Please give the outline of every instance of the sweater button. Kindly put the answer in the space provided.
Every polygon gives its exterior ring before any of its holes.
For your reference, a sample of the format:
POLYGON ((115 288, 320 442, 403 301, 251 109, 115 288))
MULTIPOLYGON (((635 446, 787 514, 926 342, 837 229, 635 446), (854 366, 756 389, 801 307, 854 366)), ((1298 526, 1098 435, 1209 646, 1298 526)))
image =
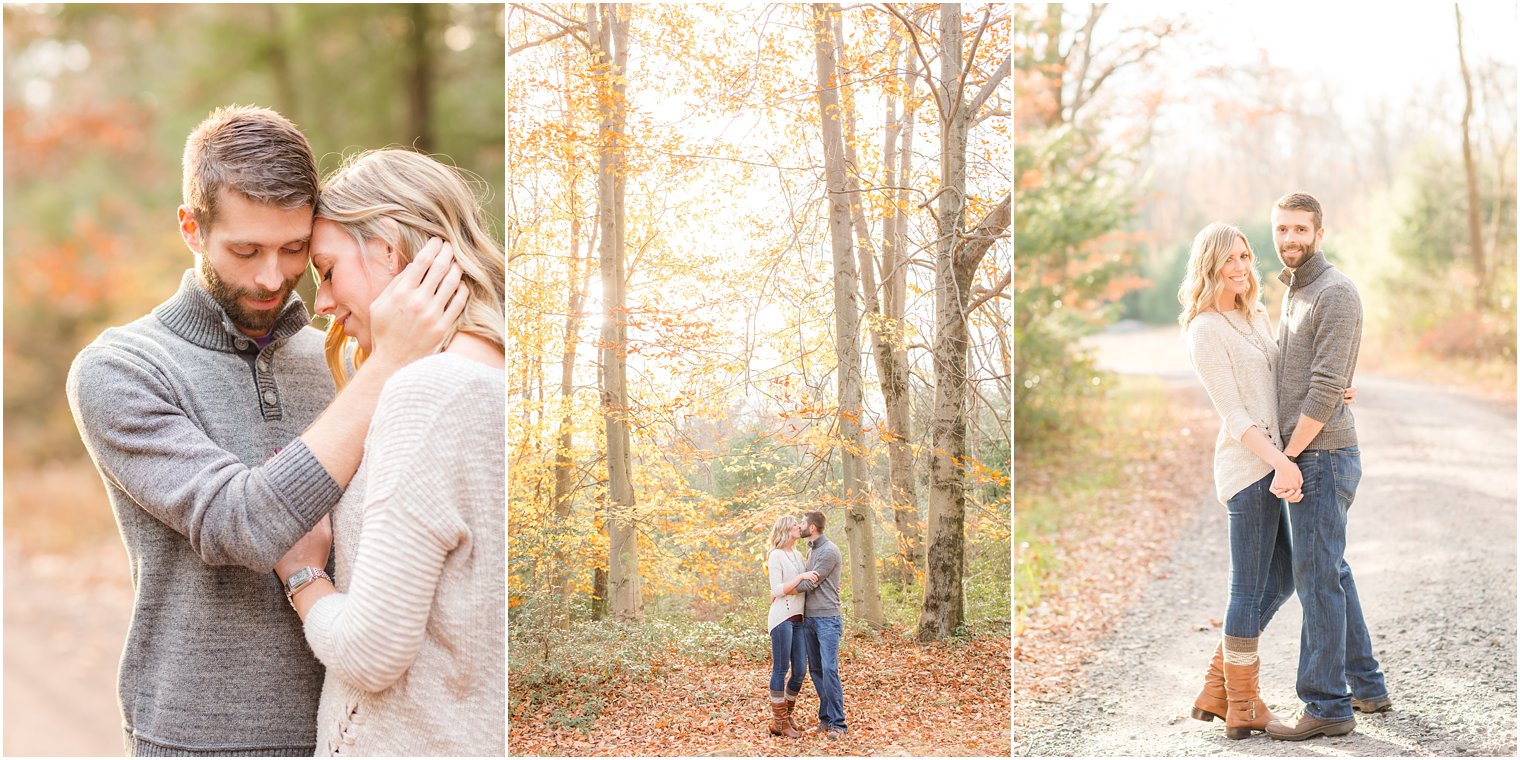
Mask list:
POLYGON ((241 338, 237 338, 235 342, 235 346, 239 351, 243 351, 248 349, 250 345, 249 341, 241 338))
POLYGON ((259 371, 264 372, 268 372, 270 368, 269 360, 265 359, 260 359, 257 363, 257 367, 259 371))
POLYGON ((272 390, 268 390, 263 393, 262 398, 266 405, 273 406, 277 403, 277 394, 272 390))

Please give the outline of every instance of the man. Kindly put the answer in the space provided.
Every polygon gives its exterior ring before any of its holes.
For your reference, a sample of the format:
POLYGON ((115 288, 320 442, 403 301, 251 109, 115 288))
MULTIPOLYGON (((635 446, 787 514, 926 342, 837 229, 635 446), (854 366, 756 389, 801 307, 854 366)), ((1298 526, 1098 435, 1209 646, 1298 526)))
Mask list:
POLYGON ((808 649, 810 675, 819 698, 819 729, 830 739, 842 738, 848 731, 844 713, 842 685, 838 667, 839 646, 842 636, 842 623, 840 599, 841 556, 837 546, 823 535, 826 522, 822 512, 811 511, 804 514, 806 536, 810 541, 811 549, 806 569, 816 574, 817 580, 804 579, 794 588, 804 593, 805 642, 808 649))
MULTIPOLYGON (((105 484, 130 562, 134 591, 133 614, 120 666, 119 693, 128 755, 220 755, 311 756, 315 748, 315 716, 324 672, 305 644, 298 617, 287 608, 287 593, 271 570, 285 552, 325 517, 358 467, 369 422, 383 383, 401 366, 430 352, 443 336, 445 319, 428 282, 413 291, 397 290, 373 354, 338 399, 323 356, 323 334, 313 328, 294 286, 305 270, 318 186, 315 162, 306 139, 288 120, 268 109, 233 107, 216 110, 191 133, 184 154, 179 230, 196 261, 170 299, 131 324, 106 330, 74 359, 65 388, 76 423, 105 484)), ((436 289, 448 257, 427 255, 439 264, 428 276, 436 289)))
POLYGON ((1317 736, 1341 736, 1355 728, 1353 709, 1374 713, 1391 707, 1382 672, 1375 658, 1351 571, 1344 557, 1348 514, 1361 476, 1358 442, 1350 406, 1342 403, 1342 394, 1354 375, 1361 337, 1362 311, 1356 286, 1318 250, 1324 235, 1320 202, 1306 193, 1290 193, 1277 202, 1271 217, 1276 250, 1285 268, 1278 276, 1287 286, 1279 325, 1278 414, 1286 455, 1297 463, 1302 476, 1301 501, 1289 505, 1295 581, 1303 612, 1297 692, 1304 705, 1295 717, 1269 722, 1266 730, 1273 738, 1298 741, 1317 736))

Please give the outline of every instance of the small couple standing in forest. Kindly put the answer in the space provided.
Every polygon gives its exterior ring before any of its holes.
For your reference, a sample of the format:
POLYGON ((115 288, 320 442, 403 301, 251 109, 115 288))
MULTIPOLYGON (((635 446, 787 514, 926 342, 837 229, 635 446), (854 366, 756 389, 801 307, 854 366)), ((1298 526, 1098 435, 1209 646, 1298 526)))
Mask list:
POLYGON ((1351 734, 1357 724, 1352 712, 1382 712, 1392 707, 1346 555, 1348 513, 1363 473, 1354 418, 1349 407, 1364 321, 1357 287, 1320 250, 1324 235, 1322 207, 1314 196, 1296 191, 1280 198, 1271 212, 1273 242, 1283 267, 1277 278, 1287 286, 1275 338, 1260 296, 1254 252, 1239 228, 1216 221, 1196 235, 1179 297, 1191 361, 1223 422, 1215 446, 1214 473, 1217 496, 1227 509, 1231 567, 1228 604, 1223 631, 1191 714, 1199 720, 1224 719, 1229 739, 1241 739, 1263 730, 1275 739, 1294 740, 1351 734), (1296 688, 1303 705, 1293 718, 1276 718, 1259 696, 1258 639, 1274 614, 1297 589, 1303 612, 1296 688))
POLYGON ((841 557, 838 547, 824 535, 826 522, 823 513, 811 510, 802 516, 784 515, 772 527, 767 565, 771 600, 768 617, 772 656, 769 696, 771 714, 770 735, 798 738, 803 734, 792 715, 806 674, 810 674, 819 698, 817 730, 830 739, 843 738, 847 732, 838 659, 842 630, 840 595, 841 557), (795 546, 804 537, 811 547, 806 562, 795 546))

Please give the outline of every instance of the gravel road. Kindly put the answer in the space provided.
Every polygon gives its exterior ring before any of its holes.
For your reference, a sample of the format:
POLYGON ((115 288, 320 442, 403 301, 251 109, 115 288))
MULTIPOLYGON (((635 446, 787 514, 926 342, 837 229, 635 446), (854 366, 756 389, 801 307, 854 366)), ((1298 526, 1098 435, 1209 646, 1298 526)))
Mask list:
POLYGON ((121 756, 123 749, 121 714, 117 699, 117 669, 131 613, 131 593, 126 560, 119 540, 70 556, 49 555, 31 556, 9 541, 4 548, 4 754, 8 756, 121 756))
MULTIPOLYGON (((1116 632, 1085 665, 1083 684, 1070 696, 1040 704, 1015 704, 1022 730, 1013 738, 1016 756, 1181 756, 1241 754, 1275 756, 1516 756, 1516 417, 1512 408, 1450 390, 1402 380, 1358 375, 1357 419, 1365 474, 1351 512, 1347 553, 1395 706, 1389 713, 1358 717, 1358 728, 1348 737, 1292 743, 1257 735, 1242 741, 1226 740, 1221 722, 1201 723, 1187 716, 1220 630, 1211 622, 1223 619, 1229 567, 1224 510, 1201 483, 1194 523, 1183 532, 1167 566, 1122 616, 1116 632)), ((1294 689, 1301 613, 1296 599, 1284 606, 1264 635, 1261 646, 1263 697, 1280 714, 1299 705, 1294 689)), ((1164 350, 1147 354, 1162 364, 1124 368, 1196 385, 1196 381, 1176 371, 1175 353, 1167 354, 1177 331, 1116 337, 1131 359, 1148 339, 1164 350)))

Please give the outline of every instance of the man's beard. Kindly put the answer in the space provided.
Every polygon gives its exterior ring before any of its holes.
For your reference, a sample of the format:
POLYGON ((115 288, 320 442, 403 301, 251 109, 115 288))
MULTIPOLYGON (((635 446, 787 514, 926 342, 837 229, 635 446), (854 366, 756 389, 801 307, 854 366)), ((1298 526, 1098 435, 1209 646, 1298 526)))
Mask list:
POLYGON ((284 283, 280 291, 274 292, 257 289, 252 290, 236 288, 222 279, 211 264, 208 257, 202 256, 200 271, 208 286, 208 291, 213 298, 225 311, 235 326, 245 331, 262 332, 269 330, 278 319, 289 296, 300 278, 300 274, 284 283), (243 296, 260 301, 276 297, 280 298, 278 306, 265 310, 258 310, 247 307, 240 300, 243 296))
POLYGON ((1307 244, 1300 248, 1297 252, 1298 258, 1295 263, 1289 263, 1288 257, 1284 249, 1279 247, 1277 252, 1282 263, 1289 268, 1295 268, 1303 264, 1309 258, 1317 252, 1317 242, 1311 239, 1307 244))

